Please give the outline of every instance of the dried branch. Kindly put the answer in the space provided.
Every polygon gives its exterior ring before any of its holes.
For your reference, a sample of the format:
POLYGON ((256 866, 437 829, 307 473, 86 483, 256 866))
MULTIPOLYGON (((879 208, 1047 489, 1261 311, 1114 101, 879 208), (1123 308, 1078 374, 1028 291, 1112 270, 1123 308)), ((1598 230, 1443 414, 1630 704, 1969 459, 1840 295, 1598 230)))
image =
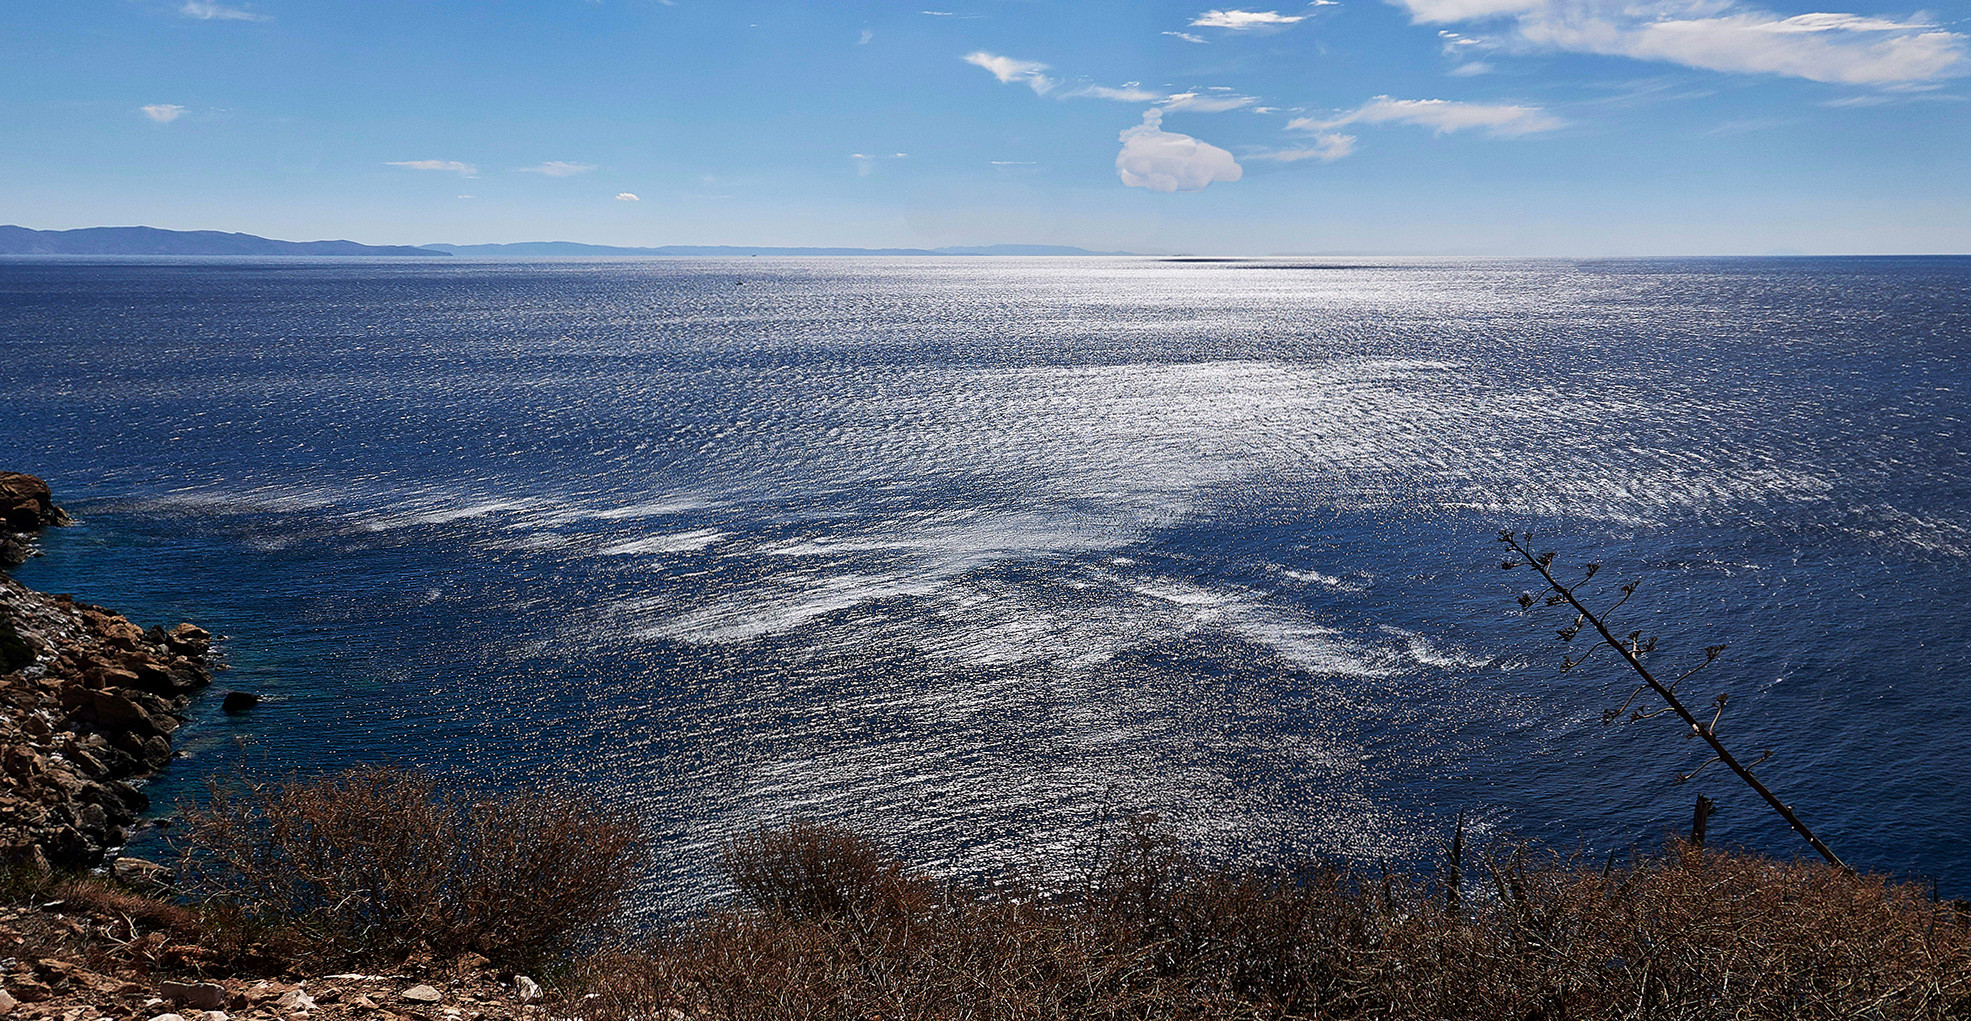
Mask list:
MULTIPOLYGON (((1827 861, 1843 869, 1849 868, 1767 787, 1729 751, 1718 737, 1717 726, 1728 698, 1722 694, 1712 702, 1717 711, 1709 725, 1701 721, 1676 694, 1676 685, 1717 659, 1726 646, 1707 646, 1705 662, 1667 684, 1657 679, 1640 658, 1654 646, 1654 640, 1641 641, 1641 632, 1630 633, 1626 641, 1618 638, 1608 624, 1608 615, 1626 603, 1640 585, 1633 581, 1621 587, 1622 597, 1600 615, 1588 608, 1576 594, 1575 588, 1562 583, 1553 572, 1554 553, 1550 551, 1535 555, 1529 546, 1532 537, 1503 529, 1498 539, 1517 555, 1500 564, 1507 570, 1530 564, 1544 579, 1551 594, 1546 601, 1549 606, 1568 605, 1578 613, 1575 621, 1559 633, 1563 641, 1571 641, 1584 626, 1591 626, 1600 637, 1600 643, 1614 650, 1637 676, 1688 726, 1687 738, 1703 738, 1715 756, 1677 779, 1683 783, 1713 761, 1723 763, 1759 795, 1827 861)), ((1564 659, 1563 669, 1571 669, 1587 657, 1564 659)), ((1635 713, 1631 719, 1646 719, 1662 713, 1635 713)), ((1590 565, 1583 582, 1599 571, 1599 565, 1590 565)), ((1520 606, 1529 607, 1533 600, 1522 594, 1520 606)), ((1757 761, 1761 762, 1771 756, 1769 751, 1757 761)))

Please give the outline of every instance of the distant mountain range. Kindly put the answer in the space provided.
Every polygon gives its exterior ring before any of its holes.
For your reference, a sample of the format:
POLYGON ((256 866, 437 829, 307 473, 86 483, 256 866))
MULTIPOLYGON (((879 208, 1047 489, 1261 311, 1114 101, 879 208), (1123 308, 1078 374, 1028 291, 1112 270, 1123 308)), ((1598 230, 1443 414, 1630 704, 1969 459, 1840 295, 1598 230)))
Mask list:
POLYGON ((882 249, 819 247, 689 246, 623 247, 564 242, 529 242, 506 244, 468 245, 434 244, 422 246, 428 250, 473 258, 503 258, 641 256, 813 256, 844 255, 913 256, 1085 256, 1134 254, 1123 252, 1098 252, 1063 246, 1006 244, 975 247, 946 247, 931 249, 888 248, 882 249))
POLYGON ((1122 252, 1095 252, 1072 247, 1041 245, 1002 245, 924 249, 890 249, 708 246, 621 247, 562 242, 539 242, 481 245, 372 246, 344 240, 301 242, 280 241, 247 234, 210 231, 176 231, 145 227, 104 227, 57 231, 40 231, 17 226, 0 226, 0 255, 153 256, 362 256, 506 258, 644 256, 799 256, 860 255, 899 256, 1080 256, 1133 254, 1122 252))
POLYGON ((443 257, 443 252, 407 246, 371 246, 343 240, 303 242, 278 241, 247 234, 210 231, 175 231, 144 227, 105 227, 58 231, 41 231, 15 226, 0 226, 0 255, 123 255, 146 256, 171 255, 217 256, 396 256, 443 257))

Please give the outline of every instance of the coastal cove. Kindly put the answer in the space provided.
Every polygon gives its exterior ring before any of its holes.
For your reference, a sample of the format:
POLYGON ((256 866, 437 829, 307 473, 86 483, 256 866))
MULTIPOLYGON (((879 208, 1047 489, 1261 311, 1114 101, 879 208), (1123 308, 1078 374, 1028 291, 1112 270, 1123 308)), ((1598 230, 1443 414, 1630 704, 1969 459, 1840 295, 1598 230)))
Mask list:
POLYGON ((1324 854, 1367 863, 1421 860, 1464 809, 1478 834, 1519 833, 1613 851, 1686 827, 1696 793, 1719 800, 1716 839, 1790 855, 1788 835, 1725 783, 1673 785, 1685 762, 1674 734, 1598 723, 1624 692, 1616 677, 1559 676, 1550 630, 1521 618, 1489 540, 1502 525, 1535 527, 1568 556, 1645 580, 1642 619, 1671 653, 1730 643, 1718 675, 1748 746, 1776 748, 1771 780, 1851 862, 1971 891, 1958 763, 1971 747, 1947 714, 1971 666, 1960 615, 1971 510, 1962 458, 1967 260, 1737 260, 1612 263, 976 260, 334 264, 300 262, 0 264, 1 463, 47 476, 78 524, 46 533, 19 580, 156 622, 192 621, 228 637, 229 683, 268 695, 252 715, 225 717, 211 694, 190 705, 180 762, 146 790, 163 805, 241 759, 278 772, 397 760, 498 784, 563 775, 634 815, 665 851, 645 892, 653 911, 712 889, 698 852, 766 818, 853 819, 901 839, 937 868, 991 870, 1038 845, 1066 857, 1103 817, 1152 810, 1229 859, 1324 854))

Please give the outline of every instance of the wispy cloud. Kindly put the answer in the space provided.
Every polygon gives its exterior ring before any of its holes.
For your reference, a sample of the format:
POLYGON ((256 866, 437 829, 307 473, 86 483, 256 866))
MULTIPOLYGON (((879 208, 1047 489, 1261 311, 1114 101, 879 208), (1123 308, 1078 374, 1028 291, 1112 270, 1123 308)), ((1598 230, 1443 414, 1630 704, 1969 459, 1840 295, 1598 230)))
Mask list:
POLYGON ((1187 135, 1161 130, 1162 109, 1153 109, 1143 114, 1143 123, 1123 131, 1119 137, 1124 144, 1115 161, 1119 176, 1124 186, 1144 188, 1155 192, 1198 191, 1218 182, 1234 182, 1241 179, 1243 170, 1230 152, 1187 135))
MULTIPOLYGON (((1193 27, 1219 28, 1235 31, 1251 31, 1286 27, 1308 19, 1309 15, 1289 15, 1272 11, 1219 10, 1215 9, 1202 13, 1189 23, 1193 27)), ((1317 0, 1316 5, 1332 4, 1335 0, 1317 0)))
POLYGON ((548 161, 532 167, 519 168, 518 172, 529 173, 558 178, 571 177, 597 169, 593 165, 562 161, 548 161))
POLYGON ((1133 103, 1161 101, 1166 98, 1164 93, 1144 88, 1135 84, 1127 84, 1120 88, 1097 85, 1083 85, 1063 94, 1062 98, 1094 98, 1133 103))
POLYGON ((204 20, 268 21, 272 18, 243 9, 225 6, 208 0, 187 0, 179 9, 180 14, 187 17, 204 20))
POLYGON ((1055 87, 1058 83, 1044 73, 1048 68, 1047 64, 994 54, 984 51, 977 51, 963 57, 966 62, 987 70, 1002 84, 1020 83, 1028 85, 1035 93, 1044 95, 1055 87))
POLYGON ((1338 133, 1321 133, 1315 135, 1311 145, 1250 154, 1247 158, 1251 159, 1284 162, 1295 162, 1310 159, 1330 162, 1346 157, 1355 151, 1357 140, 1355 136, 1338 133))
POLYGON ((151 104, 139 108, 140 112, 155 123, 166 124, 173 122, 185 113, 186 108, 176 104, 151 104))
POLYGON ((879 156, 860 153, 853 153, 850 157, 857 165, 858 176, 867 176, 876 170, 880 161, 885 159, 894 160, 908 159, 908 153, 897 152, 884 156, 879 156))
POLYGON ((629 192, 622 192, 613 197, 616 201, 627 202, 639 202, 641 198, 637 195, 629 192))
POLYGON ((1196 44, 1207 44, 1208 40, 1196 34, 1178 31, 1173 31, 1167 30, 1162 32, 1163 35, 1175 37, 1186 42, 1196 44))
POLYGON ((435 160, 414 160, 410 161, 391 161, 388 165, 412 170, 450 172, 457 173, 465 177, 477 177, 477 168, 473 165, 457 161, 435 160))
POLYGON ((1402 100, 1380 95, 1356 109, 1327 120, 1305 117, 1292 119, 1287 125, 1288 129, 1320 132, 1351 124, 1403 123, 1427 127, 1440 134, 1480 128, 1497 137, 1517 137, 1549 131, 1564 126, 1565 122, 1538 107, 1515 105, 1473 103, 1444 100, 1402 100))
POLYGON ((1129 82, 1120 87, 1083 83, 1070 86, 1062 79, 1048 74, 1050 66, 1040 62, 1019 59, 977 50, 962 57, 965 62, 986 70, 1003 84, 1025 84, 1040 96, 1053 95, 1057 99, 1092 98, 1134 103, 1161 101, 1166 97, 1163 92, 1143 88, 1139 82, 1129 82))
POLYGON ((1224 92, 1214 94, 1191 91, 1172 95, 1165 98, 1163 105, 1168 110, 1207 113, 1224 112, 1250 106, 1258 102, 1257 98, 1224 92))
POLYGON ((1832 83, 1887 86, 1932 82, 1968 71, 1967 36, 1919 19, 1903 20, 1826 11, 1786 17, 1730 0, 1388 0, 1409 11, 1417 23, 1503 21, 1508 41, 1521 47, 1601 54, 1667 62, 1722 72, 1782 75, 1832 83))

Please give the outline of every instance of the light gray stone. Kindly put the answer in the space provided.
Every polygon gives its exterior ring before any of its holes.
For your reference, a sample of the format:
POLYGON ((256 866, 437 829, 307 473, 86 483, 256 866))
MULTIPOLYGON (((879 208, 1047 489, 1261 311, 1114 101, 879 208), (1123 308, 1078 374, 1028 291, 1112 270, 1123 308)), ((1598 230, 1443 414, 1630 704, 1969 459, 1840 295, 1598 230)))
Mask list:
POLYGON ((403 991, 400 995, 403 999, 423 1003, 438 1003, 444 998, 441 992, 430 985, 421 984, 403 991))

